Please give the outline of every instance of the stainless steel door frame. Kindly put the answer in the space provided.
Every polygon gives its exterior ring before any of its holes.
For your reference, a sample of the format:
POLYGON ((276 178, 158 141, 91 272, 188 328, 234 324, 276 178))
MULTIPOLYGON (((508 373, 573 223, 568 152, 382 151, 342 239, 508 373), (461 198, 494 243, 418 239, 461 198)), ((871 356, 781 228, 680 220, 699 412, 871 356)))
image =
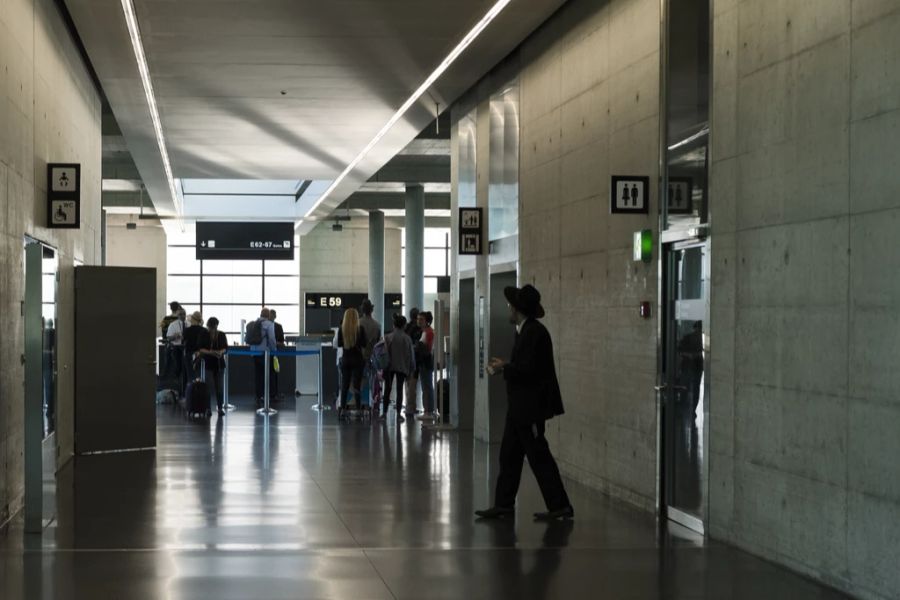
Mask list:
POLYGON ((24 477, 25 481, 24 500, 25 531, 31 533, 40 533, 43 525, 43 382, 42 297, 42 268, 43 246, 37 241, 26 239, 24 254, 25 278, 25 294, 23 306, 24 328, 24 353, 23 358, 25 374, 24 441, 24 477))
POLYGON ((661 334, 658 390, 660 438, 660 515, 703 534, 708 520, 709 462, 708 458, 709 426, 709 330, 709 239, 691 238, 662 244, 661 313, 661 334), (699 355, 686 378, 679 363, 695 353, 689 352, 685 341, 700 345, 699 355), (698 298, 681 298, 685 293, 684 279, 699 276, 700 293, 698 298), (685 255, 692 254, 695 264, 690 266, 696 272, 685 275, 685 255), (691 333, 684 334, 684 322, 692 322, 691 333), (681 502, 686 496, 690 499, 688 508, 681 502), (679 478, 688 480, 687 490, 679 478), (695 503, 691 496, 696 493, 699 497, 695 503), (685 406, 688 399, 695 404, 685 406), (702 412, 694 412, 702 406, 702 412), (689 454, 685 461, 684 451, 689 454))

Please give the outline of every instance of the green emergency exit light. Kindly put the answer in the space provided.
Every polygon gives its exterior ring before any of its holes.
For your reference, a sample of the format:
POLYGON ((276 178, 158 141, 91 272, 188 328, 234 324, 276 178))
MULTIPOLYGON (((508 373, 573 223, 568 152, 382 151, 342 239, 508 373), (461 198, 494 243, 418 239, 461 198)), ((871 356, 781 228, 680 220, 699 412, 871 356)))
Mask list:
POLYGON ((645 229, 634 233, 634 240, 633 257, 635 261, 641 261, 647 263, 651 261, 652 257, 653 241, 652 230, 648 229, 645 229))

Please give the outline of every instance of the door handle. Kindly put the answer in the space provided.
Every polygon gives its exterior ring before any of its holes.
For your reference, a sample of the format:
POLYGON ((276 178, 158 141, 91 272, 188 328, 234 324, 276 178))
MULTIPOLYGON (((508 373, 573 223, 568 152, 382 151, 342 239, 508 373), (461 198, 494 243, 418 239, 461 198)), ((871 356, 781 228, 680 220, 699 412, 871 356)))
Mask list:
POLYGON ((668 384, 661 384, 663 385, 654 386, 654 390, 657 392, 662 392, 668 389, 668 384))

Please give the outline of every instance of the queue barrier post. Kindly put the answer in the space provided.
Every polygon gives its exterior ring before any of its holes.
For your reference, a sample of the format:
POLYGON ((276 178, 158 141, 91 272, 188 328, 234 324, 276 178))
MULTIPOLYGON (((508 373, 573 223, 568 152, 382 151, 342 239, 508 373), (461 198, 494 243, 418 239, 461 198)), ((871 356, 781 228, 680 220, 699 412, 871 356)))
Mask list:
POLYGON ((270 407, 270 372, 271 358, 270 351, 266 350, 263 354, 264 372, 264 407, 257 410, 257 414, 268 416, 275 415, 278 411, 270 407))

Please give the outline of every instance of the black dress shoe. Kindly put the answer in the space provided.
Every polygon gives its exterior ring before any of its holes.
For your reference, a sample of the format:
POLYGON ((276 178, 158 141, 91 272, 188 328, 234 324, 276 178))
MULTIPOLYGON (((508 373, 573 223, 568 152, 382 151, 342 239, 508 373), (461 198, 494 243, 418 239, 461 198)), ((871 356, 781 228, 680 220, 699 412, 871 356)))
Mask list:
POLYGON ((538 520, 548 521, 562 519, 570 519, 574 518, 574 510, 572 506, 568 506, 564 508, 545 512, 534 513, 534 518, 538 520))
POLYGON ((491 508, 483 510, 476 510, 475 515, 483 519, 498 519, 514 515, 514 507, 498 507, 496 506, 491 508))

